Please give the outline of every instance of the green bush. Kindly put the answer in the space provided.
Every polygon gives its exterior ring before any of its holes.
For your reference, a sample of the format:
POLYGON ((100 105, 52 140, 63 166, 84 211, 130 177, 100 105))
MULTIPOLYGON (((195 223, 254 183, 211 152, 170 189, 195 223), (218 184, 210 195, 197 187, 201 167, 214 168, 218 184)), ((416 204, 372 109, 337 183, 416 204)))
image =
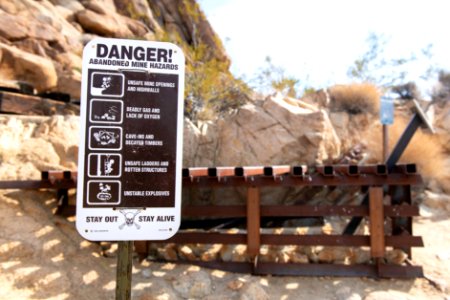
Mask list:
POLYGON ((190 56, 186 68, 185 99, 185 115, 193 120, 200 119, 210 119, 218 116, 232 109, 238 108, 249 100, 250 88, 241 80, 234 77, 228 70, 228 62, 223 62, 213 58, 203 60, 207 55, 208 48, 203 44, 189 50, 190 56))

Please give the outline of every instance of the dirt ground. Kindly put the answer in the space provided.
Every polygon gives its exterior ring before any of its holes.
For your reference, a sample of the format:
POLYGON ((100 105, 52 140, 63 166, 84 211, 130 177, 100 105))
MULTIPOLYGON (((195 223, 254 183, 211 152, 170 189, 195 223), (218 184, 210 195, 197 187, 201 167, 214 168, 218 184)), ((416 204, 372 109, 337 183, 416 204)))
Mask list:
MULTIPOLYGON (((414 219, 414 234, 423 236, 425 247, 413 249, 413 263, 424 267, 426 278, 408 280, 326 277, 303 277, 255 276, 205 269, 194 266, 134 260, 132 288, 132 299, 146 300, 151 299, 341 299, 450 299, 450 240, 448 232, 450 225, 450 212, 443 210, 435 210, 421 206, 421 217, 414 219)), ((5 190, 0 193, 0 299, 115 299, 116 256, 114 250, 109 250, 108 258, 102 255, 102 245, 82 240, 74 228, 74 218, 67 219, 53 214, 56 204, 53 192, 5 190)))

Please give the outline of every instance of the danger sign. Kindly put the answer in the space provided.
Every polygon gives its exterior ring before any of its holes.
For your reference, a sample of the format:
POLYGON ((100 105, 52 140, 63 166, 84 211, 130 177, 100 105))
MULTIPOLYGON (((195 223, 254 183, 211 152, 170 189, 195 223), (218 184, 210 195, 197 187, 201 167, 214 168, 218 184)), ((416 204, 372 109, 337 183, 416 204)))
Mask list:
POLYGON ((174 235, 180 223, 182 150, 184 74, 184 56, 180 48, 171 43, 101 38, 93 40, 86 45, 83 54, 82 92, 81 103, 81 139, 79 151, 79 171, 77 201, 77 229, 82 236, 90 240, 147 240, 166 239, 174 235))

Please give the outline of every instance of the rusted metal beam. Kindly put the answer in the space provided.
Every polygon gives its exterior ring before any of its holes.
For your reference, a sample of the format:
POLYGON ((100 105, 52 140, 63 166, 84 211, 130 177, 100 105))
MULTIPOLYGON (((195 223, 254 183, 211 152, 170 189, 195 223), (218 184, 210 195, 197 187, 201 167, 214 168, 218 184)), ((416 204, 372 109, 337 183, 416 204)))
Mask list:
POLYGON ((235 176, 235 167, 217 167, 216 169, 217 177, 221 178, 224 177, 235 176))
POLYGON ((266 262, 258 265, 258 267, 255 271, 256 275, 267 275, 271 274, 289 276, 329 276, 352 277, 361 276, 375 278, 377 277, 376 269, 370 265, 353 265, 349 266, 347 265, 325 264, 287 264, 266 262))
POLYGON ((369 236, 362 236, 358 235, 354 236, 326 235, 305 235, 275 234, 262 234, 261 237, 261 243, 267 245, 295 245, 312 246, 316 245, 327 246, 347 246, 351 247, 364 246, 370 246, 369 236))
POLYGON ((396 235, 394 236, 385 236, 386 246, 390 246, 398 248, 405 247, 409 248, 412 247, 424 247, 424 245, 423 240, 421 236, 401 235, 396 235))
POLYGON ((416 164, 398 164, 400 165, 396 165, 393 169, 394 172, 397 172, 407 174, 415 174, 417 173, 417 169, 416 164))
POLYGON ((224 205, 222 206, 187 206, 182 208, 182 216, 185 217, 208 217, 206 216, 213 217, 246 217, 246 206, 242 205, 232 205, 228 206, 224 205))
POLYGON ((247 177, 252 176, 263 175, 264 173, 264 167, 262 166, 246 166, 244 167, 236 167, 235 172, 235 176, 242 177, 247 177))
POLYGON ((376 165, 364 165, 358 166, 359 172, 365 174, 375 174, 379 176, 386 175, 388 174, 388 169, 386 165, 384 164, 380 164, 376 165))
POLYGON ((378 266, 377 270, 378 272, 378 276, 382 278, 399 278, 403 279, 418 278, 424 277, 424 275, 422 267, 418 266, 401 266, 395 265, 383 264, 379 266, 378 266))
POLYGON ((368 208, 361 206, 354 206, 346 205, 341 206, 319 205, 294 205, 290 206, 276 205, 269 206, 261 206, 261 216, 279 216, 302 217, 308 217, 331 216, 368 216, 368 208))
POLYGON ((72 180, 63 180, 57 181, 53 183, 48 180, 29 180, 25 181, 0 181, 0 189, 49 189, 72 188, 76 188, 76 183, 72 180))
MULTIPOLYGON (((407 186, 393 186, 389 188, 389 192, 391 197, 391 202, 399 205, 410 204, 412 203, 411 196, 411 186, 405 185, 407 186)), ((412 235, 413 233, 412 218, 408 218, 403 216, 397 216, 392 218, 392 235, 412 235)), ((405 247, 398 247, 407 253, 409 258, 412 258, 412 253, 411 248, 405 247)))
POLYGON ((180 231, 171 238, 165 241, 151 241, 157 243, 187 243, 185 244, 191 243, 195 243, 206 244, 210 243, 233 244, 247 244, 247 234, 226 234, 215 232, 186 232, 180 231))
POLYGON ((49 180, 53 183, 59 180, 72 180, 76 182, 77 180, 78 172, 76 171, 66 171, 52 170, 48 170, 50 171, 45 171, 41 172, 41 179, 44 180, 49 180))
POLYGON ((348 176, 359 176, 360 174, 359 166, 357 165, 355 165, 351 164, 353 165, 335 165, 333 166, 336 173, 337 172, 339 174, 344 174, 348 176))
POLYGON ((291 166, 287 165, 281 165, 279 166, 265 166, 263 170, 264 176, 278 176, 288 174, 291 172, 291 166))
POLYGON ((199 167, 197 168, 191 168, 187 169, 188 171, 189 177, 199 177, 208 176, 208 168, 204 167, 199 167))
MULTIPOLYGON (((306 167, 302 166, 240 167, 194 168, 187 168, 183 169, 183 185, 187 187, 192 186, 224 187, 239 186, 369 186, 386 184, 389 185, 414 185, 422 183, 421 175, 416 174, 416 169, 414 164, 396 166, 393 171, 386 175, 386 165, 366 166, 342 166, 342 165, 318 167, 319 173, 315 174, 306 174, 306 167), (216 179, 226 177, 227 180, 220 181, 216 179), (364 172, 366 176, 354 176, 364 172), (304 176, 308 176, 308 180, 304 180, 304 176), (250 176, 252 180, 245 180, 250 176)), ((76 182, 77 176, 77 171, 45 171, 41 174, 43 180, 58 181, 56 180, 70 179, 76 182)), ((36 182, 24 181, 28 183, 13 183, 10 180, 7 184, 17 186, 25 186, 29 185, 31 189, 36 186, 36 182)))
POLYGON ((375 258, 381 258, 385 256, 385 240, 384 225, 383 202, 383 187, 369 187, 369 210, 370 214, 369 218, 370 234, 370 238, 371 256, 375 258))
POLYGON ((306 175, 307 171, 308 171, 308 167, 303 165, 295 165, 291 167, 291 175, 294 176, 302 176, 306 175))
POLYGON ((335 276, 344 277, 395 278, 411 279, 416 278, 423 277, 423 268, 416 266, 383 265, 379 268, 374 265, 349 265, 327 264, 303 264, 289 263, 259 262, 256 267, 253 263, 240 262, 204 261, 170 261, 174 263, 178 263, 196 265, 201 267, 214 269, 231 272, 259 275, 294 276, 335 276))
MULTIPOLYGON (((329 216, 369 216, 369 209, 367 206, 345 205, 265 205, 260 208, 261 217, 277 217, 281 216, 290 217, 306 217, 329 216)), ((209 205, 207 206, 187 206, 182 208, 182 215, 185 217, 246 217, 246 207, 243 205, 222 205, 218 206, 209 205)), ((419 210, 418 206, 406 205, 398 205, 388 206, 383 206, 384 215, 388 217, 404 217, 419 216, 419 210)))
POLYGON ((318 173, 324 176, 335 176, 336 174, 334 168, 334 166, 330 165, 327 165, 323 166, 317 166, 316 169, 318 173))
POLYGON ((260 246, 261 242, 260 235, 260 192, 259 188, 253 187, 249 187, 247 191, 247 253, 254 257, 259 254, 260 246))
POLYGON ((221 187, 244 186, 317 186, 359 186, 390 185, 417 185, 422 183, 422 177, 416 174, 412 175, 396 173, 383 176, 372 174, 367 174, 364 176, 323 176, 319 174, 307 175, 309 180, 304 180, 302 176, 280 175, 277 180, 269 176, 256 176, 251 174, 259 173, 263 173, 263 167, 256 169, 238 171, 237 173, 244 172, 244 176, 227 177, 227 181, 218 181, 217 179, 204 176, 195 178, 196 180, 183 179, 183 185, 187 187, 191 186, 202 187, 221 187))
POLYGON ((420 214, 419 207, 414 205, 394 205, 390 206, 384 206, 384 212, 385 216, 390 217, 407 217, 420 216, 420 214))

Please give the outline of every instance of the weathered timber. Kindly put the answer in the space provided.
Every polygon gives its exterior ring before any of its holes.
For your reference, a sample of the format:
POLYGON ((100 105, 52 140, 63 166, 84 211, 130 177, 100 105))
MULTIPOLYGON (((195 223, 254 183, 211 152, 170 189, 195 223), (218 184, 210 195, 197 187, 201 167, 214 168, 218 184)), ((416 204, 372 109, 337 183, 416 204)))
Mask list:
POLYGON ((0 91, 0 112, 24 115, 46 115, 73 114, 79 114, 79 107, 73 104, 52 100, 38 96, 15 93, 4 91, 0 91))

